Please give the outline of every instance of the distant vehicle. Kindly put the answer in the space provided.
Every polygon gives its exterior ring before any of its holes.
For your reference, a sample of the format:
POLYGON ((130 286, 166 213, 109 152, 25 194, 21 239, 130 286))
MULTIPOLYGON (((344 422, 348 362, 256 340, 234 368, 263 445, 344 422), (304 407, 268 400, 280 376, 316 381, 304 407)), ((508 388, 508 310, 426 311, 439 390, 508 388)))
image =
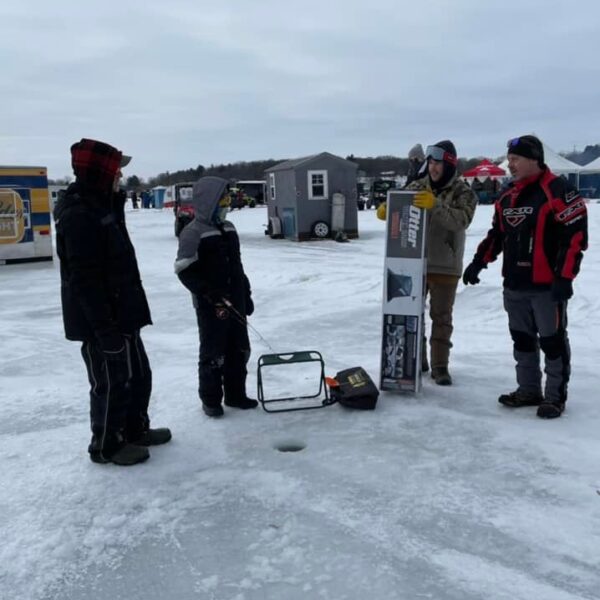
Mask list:
POLYGON ((370 202, 369 208, 373 207, 377 208, 381 203, 387 201, 387 194, 388 190, 396 188, 396 182, 392 179, 375 179, 372 184, 370 202))
POLYGON ((266 196, 266 182, 263 180, 240 180, 235 183, 235 187, 242 191, 245 198, 245 202, 250 208, 258 204, 264 204, 266 196))
POLYGON ((247 198, 245 195, 243 190, 237 187, 230 187, 229 194, 231 202, 230 207, 231 210, 237 209, 241 209, 247 205, 247 198))
POLYGON ((194 219, 195 213, 192 202, 193 182, 187 182, 185 183, 178 183, 168 187, 165 193, 165 199, 164 206, 172 206, 175 216, 174 231, 177 238, 185 226, 194 219))

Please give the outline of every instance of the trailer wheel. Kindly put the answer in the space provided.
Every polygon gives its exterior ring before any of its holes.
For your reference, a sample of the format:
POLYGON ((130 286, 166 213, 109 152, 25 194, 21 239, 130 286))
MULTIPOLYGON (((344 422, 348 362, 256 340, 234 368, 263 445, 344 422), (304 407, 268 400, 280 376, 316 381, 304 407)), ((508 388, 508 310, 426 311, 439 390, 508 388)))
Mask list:
POLYGON ((314 237, 322 239, 329 237, 330 233, 330 226, 327 222, 323 221, 318 221, 313 224, 311 231, 314 237))

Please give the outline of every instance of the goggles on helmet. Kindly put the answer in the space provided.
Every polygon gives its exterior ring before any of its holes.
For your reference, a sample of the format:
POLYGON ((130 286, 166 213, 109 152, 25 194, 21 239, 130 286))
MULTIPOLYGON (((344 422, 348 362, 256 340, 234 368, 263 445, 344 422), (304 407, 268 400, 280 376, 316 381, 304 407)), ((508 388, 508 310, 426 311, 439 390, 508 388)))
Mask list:
POLYGON ((437 161, 445 161, 453 165, 457 165, 457 157, 443 149, 437 146, 428 146, 425 154, 427 158, 431 158, 437 161))

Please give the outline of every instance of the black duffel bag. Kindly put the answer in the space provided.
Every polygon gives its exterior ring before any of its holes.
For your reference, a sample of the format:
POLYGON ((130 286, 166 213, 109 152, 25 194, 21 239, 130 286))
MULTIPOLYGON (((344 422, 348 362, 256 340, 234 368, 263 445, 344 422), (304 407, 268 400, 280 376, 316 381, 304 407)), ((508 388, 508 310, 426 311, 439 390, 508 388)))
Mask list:
POLYGON ((373 410, 376 406, 379 391, 369 375, 362 367, 355 367, 340 371, 335 376, 334 381, 328 378, 331 398, 337 401, 343 406, 354 409, 369 410, 373 410))

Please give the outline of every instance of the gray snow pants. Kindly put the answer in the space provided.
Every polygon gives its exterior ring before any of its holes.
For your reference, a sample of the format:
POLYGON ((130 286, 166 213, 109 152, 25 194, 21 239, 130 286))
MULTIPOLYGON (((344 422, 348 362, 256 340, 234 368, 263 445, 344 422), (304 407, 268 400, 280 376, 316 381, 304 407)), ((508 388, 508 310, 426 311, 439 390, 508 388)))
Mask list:
POLYGON ((516 377, 519 390, 538 394, 542 393, 542 375, 540 365, 540 348, 545 356, 544 370, 546 377, 544 392, 545 400, 549 402, 567 402, 567 389, 570 376, 570 349, 567 331, 567 303, 553 301, 549 290, 537 291, 512 290, 504 288, 504 307, 508 314, 510 334, 513 340, 514 356, 516 363, 516 377))

